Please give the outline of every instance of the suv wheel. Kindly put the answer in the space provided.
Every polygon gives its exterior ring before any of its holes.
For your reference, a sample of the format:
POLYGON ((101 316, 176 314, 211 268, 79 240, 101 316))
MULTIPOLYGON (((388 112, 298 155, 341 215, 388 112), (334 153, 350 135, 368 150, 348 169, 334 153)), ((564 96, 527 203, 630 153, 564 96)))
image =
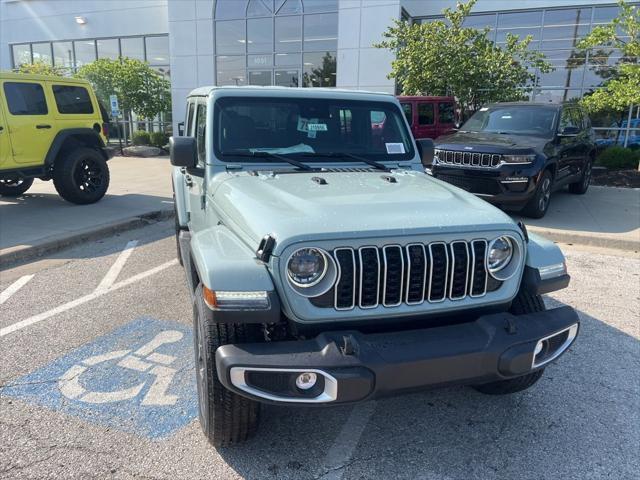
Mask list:
MULTIPOLYGON (((507 380, 493 382, 472 387, 482 393, 492 395, 498 395, 515 393, 526 389, 532 386, 540 379, 544 371, 544 367, 526 375, 507 380)), ((537 295, 525 290, 521 290, 513 301, 510 312, 515 315, 519 315, 544 311, 546 308, 540 295, 537 295)))
POLYGON ((553 179, 551 173, 547 170, 545 170, 542 175, 538 183, 536 192, 535 194, 524 208, 522 213, 532 218, 543 218, 549 206, 552 189, 553 179))
POLYGON ((591 179, 592 173, 592 169, 593 161, 590 157, 586 163, 584 167, 582 175, 579 181, 574 183, 569 184, 569 192, 575 194, 582 194, 586 193, 589 187, 591 179))
POLYGON ((77 204, 87 204, 94 203, 101 199, 106 193, 110 179, 108 167, 104 158, 97 150, 90 148, 79 148, 72 151, 67 155, 57 160, 54 166, 53 175, 54 186, 61 197, 70 202, 77 204))
POLYGON ((27 191, 31 187, 33 183, 33 179, 29 178, 28 179, 17 177, 12 178, 0 178, 0 195, 8 197, 16 197, 21 195, 27 191))
POLYGON ((257 342, 264 339, 259 325, 243 324, 217 324, 205 313, 207 308, 203 299, 203 287, 200 283, 195 291, 194 306, 194 347, 199 409, 199 418, 201 426, 210 443, 217 447, 229 446, 245 441, 255 433, 259 422, 260 404, 226 389, 219 380, 215 363, 215 351, 219 346, 231 343, 257 342))

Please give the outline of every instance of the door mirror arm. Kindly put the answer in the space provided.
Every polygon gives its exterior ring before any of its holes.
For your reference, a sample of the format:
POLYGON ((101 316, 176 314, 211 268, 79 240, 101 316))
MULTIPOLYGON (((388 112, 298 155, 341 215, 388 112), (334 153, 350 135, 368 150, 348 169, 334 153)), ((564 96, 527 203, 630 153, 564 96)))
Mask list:
POLYGON ((432 167, 433 162, 435 147, 432 139, 425 138, 427 139, 420 139, 416 140, 417 147, 422 163, 424 167, 432 167))

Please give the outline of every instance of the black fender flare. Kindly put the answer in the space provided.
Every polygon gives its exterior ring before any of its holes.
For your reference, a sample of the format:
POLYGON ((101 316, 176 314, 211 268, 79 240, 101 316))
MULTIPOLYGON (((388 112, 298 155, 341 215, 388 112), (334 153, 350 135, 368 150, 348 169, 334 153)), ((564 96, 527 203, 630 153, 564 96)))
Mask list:
MULTIPOLYGON (((52 142, 45 158, 45 166, 49 167, 52 166, 58 154, 62 149, 66 142, 74 137, 82 137, 85 139, 81 142, 86 144, 88 139, 89 145, 97 148, 107 161, 109 157, 105 150, 106 147, 103 140, 96 130, 91 128, 72 128, 59 131, 52 142)), ((79 140, 74 141, 79 142, 79 140)))

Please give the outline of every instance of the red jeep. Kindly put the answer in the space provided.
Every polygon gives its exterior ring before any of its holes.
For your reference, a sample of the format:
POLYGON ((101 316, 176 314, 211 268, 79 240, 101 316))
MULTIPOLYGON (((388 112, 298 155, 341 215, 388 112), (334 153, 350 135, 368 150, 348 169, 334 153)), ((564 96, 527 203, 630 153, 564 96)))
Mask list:
POLYGON ((442 135, 452 133, 456 127, 456 123, 457 117, 455 100, 453 97, 437 96, 397 96, 400 102, 406 117, 410 125, 412 133, 415 139, 428 138, 435 139, 442 135))

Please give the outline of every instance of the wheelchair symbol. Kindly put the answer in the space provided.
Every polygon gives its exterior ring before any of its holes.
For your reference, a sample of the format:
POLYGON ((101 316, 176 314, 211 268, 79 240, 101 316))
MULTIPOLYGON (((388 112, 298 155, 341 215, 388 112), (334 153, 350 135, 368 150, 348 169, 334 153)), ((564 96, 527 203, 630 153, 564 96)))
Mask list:
POLYGON ((118 350, 90 357, 71 367, 59 378, 58 383, 59 390, 67 398, 93 404, 101 404, 128 400, 137 396, 142 390, 146 384, 146 380, 132 387, 113 391, 89 391, 82 386, 80 378, 83 373, 93 366, 106 362, 121 359, 116 365, 124 368, 137 371, 150 373, 155 377, 141 404, 147 406, 159 406, 174 405, 178 399, 176 395, 166 394, 177 370, 169 367, 176 359, 176 357, 155 352, 157 348, 163 345, 177 342, 183 338, 183 333, 175 330, 165 330, 156 335, 152 340, 134 352, 130 350, 118 350))

